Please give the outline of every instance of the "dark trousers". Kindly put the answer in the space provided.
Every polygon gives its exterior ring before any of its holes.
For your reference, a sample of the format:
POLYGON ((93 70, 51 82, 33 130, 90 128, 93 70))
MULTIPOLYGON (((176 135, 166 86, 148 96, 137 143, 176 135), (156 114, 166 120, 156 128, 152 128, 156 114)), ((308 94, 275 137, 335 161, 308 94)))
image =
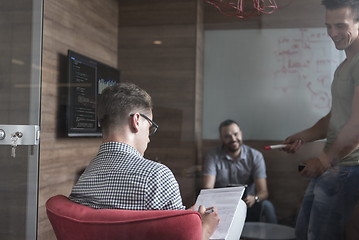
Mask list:
POLYGON ((265 200, 255 204, 250 208, 247 208, 247 214, 246 221, 249 222, 262 222, 273 223, 277 223, 277 219, 274 206, 273 205, 270 201, 266 200, 265 200))

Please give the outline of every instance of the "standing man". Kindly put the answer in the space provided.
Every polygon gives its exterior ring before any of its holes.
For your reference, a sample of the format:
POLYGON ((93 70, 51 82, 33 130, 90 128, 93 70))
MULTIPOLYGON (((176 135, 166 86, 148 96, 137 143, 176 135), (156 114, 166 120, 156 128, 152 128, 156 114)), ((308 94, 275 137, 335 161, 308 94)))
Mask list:
POLYGON ((247 216, 246 221, 260 221, 263 215, 266 222, 277 223, 277 221, 273 205, 267 200, 268 196, 266 177, 266 169, 263 155, 258 151, 243 144, 242 133, 238 124, 232 120, 225 120, 220 124, 219 129, 220 138, 222 145, 209 151, 205 158, 203 172, 203 188, 209 189, 213 188, 234 186, 239 185, 247 185, 246 194, 244 200, 248 207, 247 216))
MULTIPOLYGON (((102 128, 103 140, 96 158, 94 158, 76 183, 69 198, 73 201, 94 208, 103 209, 152 210, 184 210, 178 184, 173 174, 168 167, 143 157, 145 151, 150 140, 149 136, 155 133, 158 126, 152 119, 152 102, 149 94, 132 83, 122 83, 105 89, 98 104, 98 118, 102 128)), ((207 239, 212 235, 218 224, 219 220, 216 208, 213 213, 205 213, 206 209, 201 205, 199 211, 202 217, 202 240, 207 239)))
POLYGON ((296 230, 297 239, 343 239, 345 226, 359 198, 359 75, 359 0, 323 0, 322 3, 326 8, 325 22, 328 34, 338 50, 345 50, 346 58, 336 69, 332 86, 332 104, 331 111, 311 127, 289 137, 283 142, 289 145, 283 150, 293 153, 297 151, 303 143, 325 138, 327 139, 324 149, 319 156, 305 160, 305 167, 300 174, 312 178, 305 194, 297 221, 296 230))

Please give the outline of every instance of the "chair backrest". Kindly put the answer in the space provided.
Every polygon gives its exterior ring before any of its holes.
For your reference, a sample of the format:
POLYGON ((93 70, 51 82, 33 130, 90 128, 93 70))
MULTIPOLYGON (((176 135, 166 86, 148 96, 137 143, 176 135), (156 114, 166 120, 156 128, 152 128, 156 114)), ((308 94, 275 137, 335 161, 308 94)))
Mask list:
POLYGON ((58 195, 49 199, 46 203, 46 211, 56 236, 58 240, 111 240, 115 239, 136 240, 144 239, 149 240, 154 239, 159 240, 163 239, 180 240, 200 240, 202 232, 201 223, 201 217, 198 212, 189 210, 157 210, 139 211, 115 209, 96 209, 72 202, 66 196, 58 195))

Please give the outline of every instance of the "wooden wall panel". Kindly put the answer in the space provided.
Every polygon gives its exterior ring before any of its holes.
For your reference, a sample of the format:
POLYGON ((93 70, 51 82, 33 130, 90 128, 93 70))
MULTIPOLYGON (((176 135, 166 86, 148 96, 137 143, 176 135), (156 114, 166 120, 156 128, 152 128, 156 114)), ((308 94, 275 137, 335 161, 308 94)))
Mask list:
POLYGON ((197 180, 193 177, 187 178, 182 176, 184 169, 192 169, 198 162, 197 154, 198 138, 201 127, 198 123, 202 122, 200 112, 202 80, 201 58, 203 41, 200 37, 203 33, 202 28, 201 7, 201 1, 185 0, 168 1, 164 0, 144 1, 123 0, 119 2, 120 6, 119 21, 119 41, 118 60, 123 79, 137 84, 148 91, 153 98, 154 104, 154 119, 159 125, 159 131, 152 138, 145 156, 154 160, 160 161, 170 167, 179 181, 184 202, 187 206, 193 204, 197 180), (156 40, 162 41, 161 45, 152 44, 156 40))
POLYGON ((43 56, 42 73, 42 90, 41 133, 39 195, 39 218, 38 239, 56 239, 46 215, 44 205, 47 199, 52 196, 58 194, 68 195, 78 176, 78 171, 85 167, 95 155, 101 142, 100 138, 70 138, 64 137, 64 128, 66 99, 66 94, 67 62, 67 50, 71 49, 117 68, 118 14, 118 2, 114 0, 91 0, 87 1, 73 0, 58 1, 54 0, 44 0, 43 56))
POLYGON ((198 1, 190 0, 181 0, 183 1, 175 0, 171 1, 165 0, 153 0, 149 1, 141 0, 135 0, 131 1, 127 0, 120 0, 120 11, 119 20, 120 26, 153 26, 157 25, 161 26, 170 25, 195 24, 197 20, 197 9, 198 1))

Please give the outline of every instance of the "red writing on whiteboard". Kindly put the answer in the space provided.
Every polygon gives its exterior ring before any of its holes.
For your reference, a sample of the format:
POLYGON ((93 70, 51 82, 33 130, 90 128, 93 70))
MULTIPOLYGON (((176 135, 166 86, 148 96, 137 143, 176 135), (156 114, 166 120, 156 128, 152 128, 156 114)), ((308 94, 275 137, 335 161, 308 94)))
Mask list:
POLYGON ((277 57, 277 63, 278 67, 273 73, 274 87, 280 90, 284 94, 289 94, 291 90, 295 91, 299 88, 305 90, 310 97, 312 106, 316 108, 330 108, 331 101, 330 88, 331 79, 325 74, 332 74, 339 61, 332 57, 331 50, 331 42, 324 28, 319 30, 317 29, 299 29, 296 35, 290 37, 286 36, 278 36, 277 41, 278 48, 274 53, 277 57))

